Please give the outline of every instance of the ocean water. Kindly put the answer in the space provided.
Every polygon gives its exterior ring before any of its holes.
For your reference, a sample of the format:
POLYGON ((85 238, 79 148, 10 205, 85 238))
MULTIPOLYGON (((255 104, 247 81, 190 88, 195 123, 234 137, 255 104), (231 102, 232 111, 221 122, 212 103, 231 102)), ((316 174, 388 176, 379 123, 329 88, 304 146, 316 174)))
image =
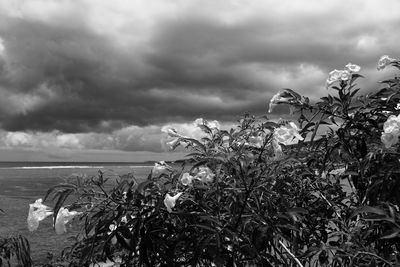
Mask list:
MULTIPOLYGON (((36 264, 45 262, 48 252, 56 256, 60 254, 61 250, 69 244, 68 237, 73 236, 73 230, 63 235, 56 235, 52 227, 52 221, 50 217, 41 222, 37 231, 33 232, 29 232, 26 221, 28 213, 29 205, 39 198, 43 198, 49 188, 63 181, 69 177, 83 174, 90 177, 96 175, 100 169, 111 181, 115 181, 119 175, 133 173, 136 179, 140 180, 145 179, 153 167, 153 163, 62 163, 42 162, 38 163, 32 162, 0 162, 0 207, 4 212, 0 214, 0 236, 4 237, 15 234, 20 234, 24 236, 30 241, 32 257, 36 264)), ((51 206, 51 202, 44 203, 51 206)))

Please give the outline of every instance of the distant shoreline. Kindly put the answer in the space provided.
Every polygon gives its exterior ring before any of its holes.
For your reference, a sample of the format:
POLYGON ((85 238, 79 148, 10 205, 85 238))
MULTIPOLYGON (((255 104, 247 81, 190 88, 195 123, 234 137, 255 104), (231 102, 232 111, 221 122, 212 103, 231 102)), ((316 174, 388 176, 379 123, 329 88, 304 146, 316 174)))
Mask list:
MULTIPOLYGON (((45 161, 0 161, 0 169, 62 169, 89 169, 98 168, 96 169, 115 167, 113 168, 123 167, 146 168, 154 166, 155 161, 133 162, 82 162, 77 162, 69 161, 65 162, 59 161, 53 161, 49 162, 45 161)), ((177 163, 181 163, 183 160, 178 160, 176 161, 165 161, 169 164, 177 163)))

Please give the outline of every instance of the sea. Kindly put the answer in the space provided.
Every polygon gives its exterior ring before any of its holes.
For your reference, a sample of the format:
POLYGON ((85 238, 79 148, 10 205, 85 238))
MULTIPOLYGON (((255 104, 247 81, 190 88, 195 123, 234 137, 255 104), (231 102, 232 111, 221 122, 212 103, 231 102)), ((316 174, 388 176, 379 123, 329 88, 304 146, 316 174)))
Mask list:
MULTIPOLYGON (((56 235, 52 227, 52 221, 50 217, 40 223, 38 230, 30 232, 27 227, 27 217, 29 208, 29 204, 40 198, 44 197, 48 189, 73 177, 84 175, 88 177, 96 176, 101 171, 105 177, 109 177, 111 182, 116 181, 121 175, 132 174, 138 181, 146 179, 151 170, 155 162, 77 162, 0 162, 0 239, 6 237, 18 234, 25 236, 30 243, 31 249, 31 253, 34 263, 39 265, 45 263, 49 258, 60 256, 63 248, 71 244, 71 238, 75 235, 77 230, 72 228, 66 233, 62 235, 56 235)), ((51 206, 51 201, 44 204, 51 206)))

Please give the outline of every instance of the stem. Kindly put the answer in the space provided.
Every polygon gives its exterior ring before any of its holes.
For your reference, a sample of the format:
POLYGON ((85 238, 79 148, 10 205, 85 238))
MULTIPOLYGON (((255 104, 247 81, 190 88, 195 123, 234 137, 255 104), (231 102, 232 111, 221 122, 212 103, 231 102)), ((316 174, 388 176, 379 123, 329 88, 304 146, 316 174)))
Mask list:
POLYGON ((298 266, 303 267, 303 266, 299 260, 286 246, 283 242, 279 240, 279 243, 285 250, 293 259, 297 264, 298 266))
MULTIPOLYGON (((248 199, 253 189, 255 182, 255 178, 253 177, 250 183, 249 187, 245 187, 246 193, 243 205, 242 206, 237 220, 235 226, 235 228, 236 230, 239 225, 240 221, 244 211, 247 204, 248 199)), ((241 229, 241 234, 243 230, 244 229, 241 229)), ((243 179, 243 180, 245 184, 245 179, 243 179)))
POLYGON ((340 214, 336 211, 336 208, 335 210, 336 204, 335 206, 331 204, 331 202, 325 197, 321 191, 318 191, 318 192, 323 200, 331 207, 332 207, 335 213, 338 217, 340 219, 342 219, 340 214))
POLYGON ((350 266, 354 266, 355 262, 354 261, 358 256, 364 254, 364 255, 368 255, 376 258, 380 260, 384 263, 390 266, 393 266, 390 262, 377 255, 373 253, 360 251, 359 252, 358 251, 354 257, 353 257, 351 261, 350 266))
MULTIPOLYGON (((324 112, 321 116, 320 120, 317 123, 315 127, 312 135, 311 138, 310 143, 311 141, 311 145, 312 147, 314 143, 314 139, 316 135, 318 129, 321 121, 323 118, 325 114, 324 112)), ((319 112, 313 117, 314 118, 319 112)))

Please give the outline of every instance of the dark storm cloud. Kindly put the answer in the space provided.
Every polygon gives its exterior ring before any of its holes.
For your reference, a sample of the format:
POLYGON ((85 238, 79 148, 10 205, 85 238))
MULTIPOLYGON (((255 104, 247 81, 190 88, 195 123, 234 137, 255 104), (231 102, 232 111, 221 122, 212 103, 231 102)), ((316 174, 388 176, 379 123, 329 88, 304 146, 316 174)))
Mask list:
MULTIPOLYGON (((2 87, 9 92, 26 97, 28 102, 31 96, 32 105, 27 104, 26 109, 1 119, 4 129, 12 131, 23 130, 43 130, 47 131, 55 129, 68 132, 75 132, 101 130, 101 121, 113 121, 117 124, 129 124, 144 125, 166 122, 174 118, 193 119, 199 114, 222 116, 239 112, 247 107, 245 102, 238 107, 226 105, 222 103, 210 103, 207 98, 201 99, 191 99, 195 95, 214 96, 227 100, 240 97, 246 99, 244 89, 249 86, 229 66, 225 69, 216 62, 205 62, 200 51, 190 57, 183 54, 175 57, 168 49, 152 54, 139 55, 141 54, 125 55, 120 53, 107 40, 82 29, 55 27, 41 23, 10 19, 1 32, 4 39, 7 53, 7 68, 2 78, 2 87), (51 93, 51 97, 41 96, 40 87, 44 87, 51 93), (142 56, 145 62, 144 69, 149 69, 146 73, 137 66, 142 56), (204 62, 196 61, 197 57, 204 62)), ((189 44, 182 50, 195 48, 189 44)), ((159 49, 154 44, 153 49, 159 49)))
MULTIPOLYGON (((47 131, 55 129, 68 132, 102 131, 101 122, 112 121, 118 125, 128 124, 145 125, 165 122, 173 118, 193 118, 199 113, 210 115, 238 112, 234 107, 214 105, 207 100, 193 101, 191 96, 199 94, 230 99, 235 94, 235 90, 243 90, 241 81, 228 71, 218 71, 218 65, 209 71, 210 63, 205 62, 195 70, 193 64, 198 64, 195 60, 191 62, 182 55, 178 58, 171 59, 168 50, 162 51, 156 55, 134 53, 130 55, 121 54, 107 39, 93 34, 82 28, 56 27, 43 23, 10 18, 3 26, 0 34, 5 41, 7 66, 2 77, 2 88, 12 94, 18 94, 27 98, 26 109, 21 111, 21 106, 17 106, 15 113, 2 118, 3 128, 10 131, 25 130, 43 130, 47 131), (42 95, 41 88, 47 90, 51 96, 42 95), (143 56, 146 64, 140 63, 143 56), (189 74, 194 70, 198 74, 189 74), (161 95, 154 91, 162 91, 161 95)), ((155 44, 153 49, 159 48, 155 44)), ((194 49, 189 45, 187 49, 194 49)), ((243 91, 239 95, 245 95, 243 91)))
MULTIPOLYGON (((251 3, 240 1, 212 1, 208 2, 190 1, 138 3, 118 2, 111 4, 83 0, 74 2, 50 3, 40 1, 18 2, 20 6, 14 7, 12 2, 0 4, 5 11, 0 13, 0 125, 4 131, 16 131, 111 134, 129 129, 129 140, 120 136, 120 142, 100 146, 128 150, 158 150, 142 138, 151 126, 177 122, 183 123, 199 117, 232 122, 245 112, 260 114, 266 113, 268 100, 281 88, 288 87, 316 99, 324 94, 327 72, 351 62, 361 65, 363 74, 369 75, 370 81, 380 77, 375 68, 376 61, 383 53, 399 58, 397 29, 400 25, 400 20, 395 11, 397 4, 394 0, 384 6, 379 1, 356 1, 349 3, 342 1, 306 1, 300 2, 284 1, 287 6, 273 1, 255 1, 251 3), (132 131, 140 131, 138 136, 132 135, 132 131), (143 140, 134 144, 133 139, 143 140)), ((286 109, 278 109, 272 116, 279 117, 286 109)), ((94 148, 87 139, 84 146, 94 148)))

